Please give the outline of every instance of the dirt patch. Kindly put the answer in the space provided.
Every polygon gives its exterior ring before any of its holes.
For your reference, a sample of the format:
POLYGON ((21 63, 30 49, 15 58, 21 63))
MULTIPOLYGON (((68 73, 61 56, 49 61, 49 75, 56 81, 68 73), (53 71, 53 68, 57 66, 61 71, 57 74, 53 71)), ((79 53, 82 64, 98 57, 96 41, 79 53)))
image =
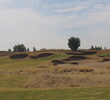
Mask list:
POLYGON ((29 57, 28 56, 28 54, 14 54, 16 55, 11 55, 10 58, 13 59, 21 59, 29 57))
POLYGON ((67 63, 66 62, 59 60, 54 60, 52 61, 53 65, 63 64, 67 63))
POLYGON ((81 56, 72 56, 66 59, 62 59, 65 61, 70 61, 79 60, 83 60, 88 58, 81 56))
POLYGON ((30 56, 30 58, 36 59, 46 57, 47 57, 55 54, 52 53, 41 53, 43 54, 39 54, 34 56, 30 56))

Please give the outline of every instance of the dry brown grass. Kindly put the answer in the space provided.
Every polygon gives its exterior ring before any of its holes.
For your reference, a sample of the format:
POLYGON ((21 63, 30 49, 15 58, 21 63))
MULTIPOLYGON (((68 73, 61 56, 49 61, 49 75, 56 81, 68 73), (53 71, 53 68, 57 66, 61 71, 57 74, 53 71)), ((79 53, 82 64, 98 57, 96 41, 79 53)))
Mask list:
POLYGON ((61 67, 57 66, 59 67, 53 67, 52 69, 52 67, 48 69, 50 71, 48 72, 55 73, 65 73, 70 72, 68 73, 73 72, 93 72, 95 70, 89 67, 61 67))
POLYGON ((97 74, 88 73, 84 74, 86 73, 69 74, 53 74, 47 73, 49 74, 40 74, 33 76, 30 77, 23 85, 24 88, 57 88, 72 87, 79 87, 94 86, 109 86, 110 82, 109 78, 110 76, 110 74, 106 73, 107 74, 99 74, 101 73, 97 74))
POLYGON ((107 69, 110 69, 110 65, 107 65, 107 69))
POLYGON ((97 58, 96 61, 99 62, 103 62, 110 61, 110 58, 106 58, 108 57, 104 58, 97 58))

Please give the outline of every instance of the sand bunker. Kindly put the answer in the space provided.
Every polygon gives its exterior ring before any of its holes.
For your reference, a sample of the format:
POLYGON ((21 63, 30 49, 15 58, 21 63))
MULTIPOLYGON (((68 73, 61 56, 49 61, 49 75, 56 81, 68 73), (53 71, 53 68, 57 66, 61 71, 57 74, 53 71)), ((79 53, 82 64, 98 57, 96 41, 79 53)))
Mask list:
POLYGON ((54 60, 52 61, 53 65, 64 64, 65 64, 65 62, 60 60, 54 60))
POLYGON ((65 61, 70 61, 79 60, 83 60, 88 58, 81 56, 72 56, 66 59, 62 59, 65 61))
POLYGON ((55 54, 49 53, 43 53, 38 55, 32 56, 29 57, 35 59, 46 57, 47 57, 55 54))
POLYGON ((12 59, 21 59, 29 57, 28 56, 28 54, 16 54, 9 57, 12 59))
POLYGON ((78 65, 80 64, 77 62, 73 62, 69 64, 78 65))

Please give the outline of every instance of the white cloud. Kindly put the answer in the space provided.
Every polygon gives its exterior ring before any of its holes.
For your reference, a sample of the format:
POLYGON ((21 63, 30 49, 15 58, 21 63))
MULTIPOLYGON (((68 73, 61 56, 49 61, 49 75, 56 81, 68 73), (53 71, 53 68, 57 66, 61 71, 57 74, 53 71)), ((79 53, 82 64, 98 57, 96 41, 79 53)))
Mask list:
POLYGON ((74 12, 83 10, 87 7, 81 6, 76 6, 78 7, 64 9, 54 10, 52 10, 58 13, 63 13, 74 12))
MULTIPOLYGON (((110 4, 107 4, 106 6, 102 4, 98 4, 92 5, 90 8, 89 6, 85 4, 87 6, 83 6, 80 4, 77 6, 73 7, 69 7, 66 9, 56 9, 54 10, 48 9, 46 13, 40 10, 41 11, 35 10, 35 11, 31 8, 22 8, 14 9, 16 8, 11 9, 11 8, 0 9, 0 42, 1 48, 8 49, 9 47, 13 47, 15 44, 22 43, 26 44, 27 46, 32 48, 34 45, 38 49, 46 47, 47 48, 67 48, 67 41, 70 36, 76 36, 81 37, 82 41, 82 47, 88 47, 93 44, 92 43, 97 45, 103 44, 103 45, 108 43, 109 39, 108 40, 110 28, 109 30, 110 23, 110 19, 109 21, 110 15, 110 4), (55 13, 48 15, 47 12, 49 11, 57 12, 61 14, 57 14, 55 13), (62 13, 69 13, 67 12, 72 12, 72 14, 71 14, 66 15, 62 13), (78 12, 80 12, 80 11, 84 11, 81 13, 78 12), (107 41, 103 41, 107 39, 108 41, 106 42, 107 41), (59 32, 64 32, 64 34, 62 33, 59 32), (99 38, 99 42, 97 41, 99 38), (73 12, 77 12, 79 13, 76 13, 73 12)), ((4 0, 4 4, 5 3, 11 0, 4 0)), ((1 0, 0 3, 3 3, 1 0)))
POLYGON ((7 3, 13 0, 0 0, 0 4, 7 3))
POLYGON ((57 35, 53 32, 55 31, 50 29, 54 27, 54 25, 57 25, 56 19, 54 19, 50 17, 43 17, 40 13, 34 12, 33 13, 32 9, 7 9, 3 10, 0 10, 0 17, 1 15, 0 22, 0 39, 2 42, 1 46, 2 45, 4 45, 3 47, 5 48, 5 45, 7 45, 11 47, 14 45, 18 43, 23 43, 32 48, 32 46, 37 46, 38 49, 45 47, 52 48, 58 48, 62 47, 63 42, 62 44, 64 38, 59 38, 61 37, 57 35), (11 46, 10 45, 11 43, 11 46), (57 45, 58 44, 60 45, 57 45))

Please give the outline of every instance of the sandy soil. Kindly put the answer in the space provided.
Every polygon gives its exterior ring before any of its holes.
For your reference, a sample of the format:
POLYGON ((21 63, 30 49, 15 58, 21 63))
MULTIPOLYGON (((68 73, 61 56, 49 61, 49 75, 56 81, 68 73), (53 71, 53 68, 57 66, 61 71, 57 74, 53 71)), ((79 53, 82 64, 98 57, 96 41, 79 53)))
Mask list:
POLYGON ((103 71, 107 70, 107 65, 110 65, 110 61, 104 62, 97 62, 96 60, 91 59, 87 59, 83 60, 77 60, 76 62, 80 63, 78 65, 70 64, 62 64, 57 66, 65 66, 63 67, 68 66, 70 66, 73 67, 71 66, 76 67, 88 67, 93 68, 96 72, 99 71, 103 71))

